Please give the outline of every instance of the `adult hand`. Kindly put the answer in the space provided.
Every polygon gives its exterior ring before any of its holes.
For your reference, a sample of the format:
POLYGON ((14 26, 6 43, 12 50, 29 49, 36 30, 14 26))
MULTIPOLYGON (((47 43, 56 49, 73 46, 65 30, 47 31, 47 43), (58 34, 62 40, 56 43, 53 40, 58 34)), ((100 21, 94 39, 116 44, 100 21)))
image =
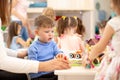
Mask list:
POLYGON ((69 61, 64 59, 56 59, 55 57, 55 59, 44 62, 40 62, 39 67, 39 71, 45 71, 45 72, 57 70, 68 69, 70 68, 69 61))

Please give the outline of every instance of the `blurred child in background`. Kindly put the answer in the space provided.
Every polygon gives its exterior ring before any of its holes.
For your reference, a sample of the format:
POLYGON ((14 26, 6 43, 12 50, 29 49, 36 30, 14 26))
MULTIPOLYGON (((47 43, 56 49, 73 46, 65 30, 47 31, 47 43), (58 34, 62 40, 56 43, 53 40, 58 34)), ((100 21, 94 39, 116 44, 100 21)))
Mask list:
POLYGON ((25 41, 22 39, 20 34, 21 30, 21 25, 18 24, 20 23, 15 22, 11 22, 10 26, 8 28, 8 39, 7 44, 8 48, 16 50, 21 48, 25 48, 29 46, 31 39, 30 38, 26 41, 25 41))
POLYGON ((46 7, 48 8, 44 8, 43 12, 42 10, 42 15, 44 15, 48 17, 54 21, 55 21, 56 17, 56 14, 54 9, 50 7, 46 7))
POLYGON ((78 27, 78 22, 76 18, 74 17, 70 17, 62 16, 58 21, 58 25, 57 29, 58 35, 58 46, 64 51, 73 51, 80 50, 84 50, 83 42, 80 35, 75 33, 77 32, 76 31, 78 27))

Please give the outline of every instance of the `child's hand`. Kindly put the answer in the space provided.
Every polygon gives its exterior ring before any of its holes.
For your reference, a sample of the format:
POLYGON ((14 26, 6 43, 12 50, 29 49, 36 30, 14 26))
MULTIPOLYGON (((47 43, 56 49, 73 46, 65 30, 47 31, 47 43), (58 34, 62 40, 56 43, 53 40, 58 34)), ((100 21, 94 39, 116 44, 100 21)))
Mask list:
POLYGON ((86 54, 83 59, 82 63, 85 68, 94 68, 93 61, 89 59, 89 55, 87 54, 86 54))
POLYGON ((56 55, 56 59, 62 60, 60 59, 68 60, 68 59, 65 55, 61 53, 62 54, 58 54, 56 55))
POLYGON ((61 53, 62 54, 57 54, 56 57, 57 60, 66 62, 70 65, 69 59, 68 59, 66 55, 65 57, 65 55, 61 53))
POLYGON ((27 44, 27 48, 29 46, 32 41, 31 37, 30 39, 29 37, 26 42, 27 44))

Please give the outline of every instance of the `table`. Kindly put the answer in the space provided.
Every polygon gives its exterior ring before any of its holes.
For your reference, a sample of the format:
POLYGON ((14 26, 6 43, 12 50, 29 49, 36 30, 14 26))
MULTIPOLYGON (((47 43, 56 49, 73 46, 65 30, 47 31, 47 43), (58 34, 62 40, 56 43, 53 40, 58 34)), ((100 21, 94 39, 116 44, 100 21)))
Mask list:
POLYGON ((73 67, 69 69, 65 70, 55 70, 55 75, 58 75, 58 80, 94 80, 95 74, 96 73, 95 69, 84 69, 86 68, 79 66, 81 67, 73 67))

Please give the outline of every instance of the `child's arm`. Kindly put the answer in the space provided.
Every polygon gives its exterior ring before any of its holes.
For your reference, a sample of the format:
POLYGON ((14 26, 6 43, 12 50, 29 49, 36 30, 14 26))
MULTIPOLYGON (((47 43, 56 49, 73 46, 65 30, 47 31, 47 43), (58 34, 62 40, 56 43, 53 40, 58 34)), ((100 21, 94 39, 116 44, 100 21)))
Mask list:
POLYGON ((25 41, 20 37, 18 37, 16 41, 16 42, 20 44, 24 47, 28 47, 30 43, 29 44, 30 40, 29 38, 27 41, 25 41))
POLYGON ((114 32, 113 28, 109 25, 108 24, 105 28, 103 35, 99 42, 91 49, 91 53, 89 55, 89 59, 92 60, 98 56, 105 48, 111 39, 113 34, 114 34, 114 32))

